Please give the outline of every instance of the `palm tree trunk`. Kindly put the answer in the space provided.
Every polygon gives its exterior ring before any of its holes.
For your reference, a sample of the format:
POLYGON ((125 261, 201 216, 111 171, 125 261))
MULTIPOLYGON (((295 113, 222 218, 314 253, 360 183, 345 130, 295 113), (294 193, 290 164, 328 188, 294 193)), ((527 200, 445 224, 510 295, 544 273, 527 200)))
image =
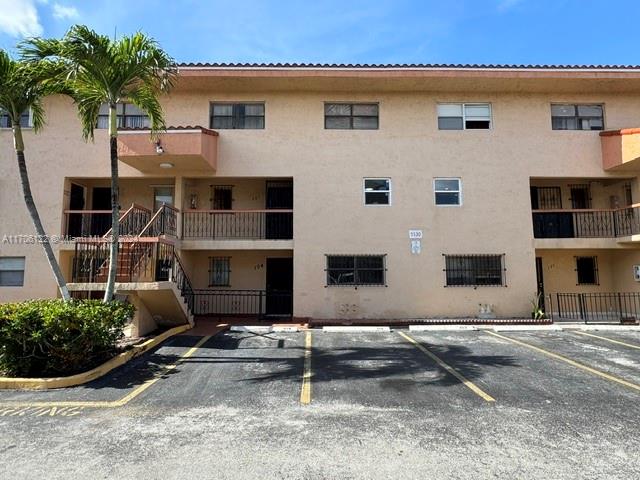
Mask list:
POLYGON ((52 248, 44 229, 32 195, 28 174, 24 152, 24 145, 20 124, 16 122, 13 125, 14 146, 16 153, 22 188, 26 206, 36 231, 38 238, 38 242, 42 245, 46 257, 54 276, 59 290, 64 301, 69 301, 71 298, 59 265, 56 259, 52 248))
POLYGON ((118 166, 117 141, 117 123, 116 104, 111 102, 109 110, 109 126, 110 148, 111 176, 111 195, 112 217, 111 239, 110 250, 109 265, 107 281, 103 302, 108 302, 112 300, 114 293, 117 272, 118 256, 119 220, 119 197, 118 166))

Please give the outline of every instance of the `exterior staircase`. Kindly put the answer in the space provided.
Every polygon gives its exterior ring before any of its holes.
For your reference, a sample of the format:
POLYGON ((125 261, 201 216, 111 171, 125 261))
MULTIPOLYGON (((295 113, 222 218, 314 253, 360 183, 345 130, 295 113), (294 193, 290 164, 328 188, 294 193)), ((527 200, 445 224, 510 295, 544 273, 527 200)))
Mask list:
MULTIPOLYGON (((146 266, 146 262, 150 259, 152 252, 151 252, 153 245, 148 242, 135 242, 125 241, 119 243, 117 268, 116 273, 116 282, 130 282, 132 278, 136 277, 138 273, 144 271, 146 266)), ((107 282, 109 266, 109 259, 108 256, 98 270, 95 276, 95 282, 99 283, 103 283, 107 282)), ((109 245, 107 243, 107 251, 109 245)))
MULTIPOLYGON (((158 292, 157 288, 145 288, 146 284, 152 285, 161 282, 167 282, 188 321, 193 324, 194 291, 190 280, 175 249, 174 240, 176 236, 177 212, 173 207, 163 205, 152 217, 150 211, 133 204, 120 218, 120 236, 118 240, 118 261, 115 281, 127 288, 136 289, 136 293, 144 300, 145 296, 150 296, 153 291, 158 292)), ((84 238, 76 239, 71 285, 76 284, 81 285, 92 284, 97 291, 107 282, 109 265, 110 231, 101 238, 84 238)))

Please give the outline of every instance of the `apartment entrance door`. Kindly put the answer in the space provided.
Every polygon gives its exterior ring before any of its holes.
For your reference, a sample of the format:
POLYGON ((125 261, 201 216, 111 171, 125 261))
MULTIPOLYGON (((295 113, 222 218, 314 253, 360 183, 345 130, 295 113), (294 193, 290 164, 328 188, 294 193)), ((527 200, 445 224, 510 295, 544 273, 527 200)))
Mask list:
POLYGON ((536 270, 537 288, 537 292, 540 297, 540 305, 543 310, 546 311, 544 301, 545 303, 544 279, 542 257, 536 257, 536 270))
POLYGON ((288 316, 292 315, 293 266, 293 258, 267 258, 266 263, 266 298, 265 311, 266 315, 288 316))
MULTIPOLYGON (((83 210, 85 205, 85 189, 83 186, 71 183, 69 210, 76 211, 83 210)), ((67 230, 66 234, 70 237, 79 237, 83 236, 83 215, 80 213, 73 213, 68 216, 67 230)))
MULTIPOLYGON (((293 183, 290 181, 268 181, 266 184, 266 209, 293 209, 293 183)), ((291 239, 293 234, 293 216, 289 213, 266 213, 265 230, 265 239, 291 239)))
MULTIPOLYGON (((111 211, 111 187, 94 187, 92 190, 92 210, 102 210, 111 211)), ((91 236, 102 236, 111 228, 111 213, 106 214, 91 214, 91 236)))

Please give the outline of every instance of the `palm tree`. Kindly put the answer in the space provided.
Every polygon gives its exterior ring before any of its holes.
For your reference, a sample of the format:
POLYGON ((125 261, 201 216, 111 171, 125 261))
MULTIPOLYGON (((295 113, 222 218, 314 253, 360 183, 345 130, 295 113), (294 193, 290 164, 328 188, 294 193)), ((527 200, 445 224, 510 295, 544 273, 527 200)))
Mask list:
POLYGON ((139 32, 135 34, 112 40, 84 26, 77 25, 72 27, 62 39, 49 39, 33 38, 20 43, 20 51, 25 59, 39 61, 47 59, 63 64, 63 74, 57 78, 65 85, 61 89, 72 97, 77 106, 85 140, 93 140, 100 107, 106 103, 109 108, 109 120, 112 222, 109 267, 104 302, 111 301, 114 291, 118 257, 119 210, 118 167, 117 140, 118 128, 116 106, 121 101, 131 102, 146 113, 150 119, 152 135, 165 128, 163 112, 159 102, 160 94, 169 90, 173 84, 177 69, 174 60, 162 50, 156 41, 139 32))
POLYGON ((25 148, 22 133, 21 118, 24 112, 30 111, 33 130, 37 133, 44 127, 45 118, 42 100, 48 93, 46 88, 40 81, 45 71, 51 71, 47 66, 52 66, 46 62, 34 63, 27 63, 14 60, 5 51, 0 49, 0 108, 9 118, 13 133, 14 145, 25 203, 48 262, 53 273, 59 290, 64 301, 71 300, 65 281, 49 240, 45 232, 36 206, 32 195, 25 156, 25 148))

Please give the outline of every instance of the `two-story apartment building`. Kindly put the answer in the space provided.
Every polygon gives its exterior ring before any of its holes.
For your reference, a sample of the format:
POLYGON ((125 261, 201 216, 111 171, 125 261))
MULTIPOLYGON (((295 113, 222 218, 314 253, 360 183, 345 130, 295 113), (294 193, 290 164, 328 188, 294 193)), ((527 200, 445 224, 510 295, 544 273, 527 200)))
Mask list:
MULTIPOLYGON (((379 65, 250 65, 181 64, 176 88, 162 100, 169 129, 152 142, 144 114, 126 102, 120 109, 121 259, 117 290, 139 306, 139 331, 192 315, 266 315, 349 321, 476 317, 481 309, 499 317, 529 317, 536 292, 548 294, 546 309, 563 318, 578 318, 586 312, 623 318, 639 315, 640 215, 635 203, 640 199, 640 67, 614 67, 379 65)), ((25 131, 26 151, 35 198, 48 232, 68 239, 54 245, 72 291, 99 291, 106 277, 106 235, 110 224, 108 143, 104 117, 99 118, 95 143, 84 143, 73 103, 66 97, 46 98, 47 127, 40 135, 25 131)), ((0 187, 0 300, 56 296, 56 289, 40 247, 4 238, 34 232, 22 201, 10 131, 1 128, 2 174, 0 187)))

